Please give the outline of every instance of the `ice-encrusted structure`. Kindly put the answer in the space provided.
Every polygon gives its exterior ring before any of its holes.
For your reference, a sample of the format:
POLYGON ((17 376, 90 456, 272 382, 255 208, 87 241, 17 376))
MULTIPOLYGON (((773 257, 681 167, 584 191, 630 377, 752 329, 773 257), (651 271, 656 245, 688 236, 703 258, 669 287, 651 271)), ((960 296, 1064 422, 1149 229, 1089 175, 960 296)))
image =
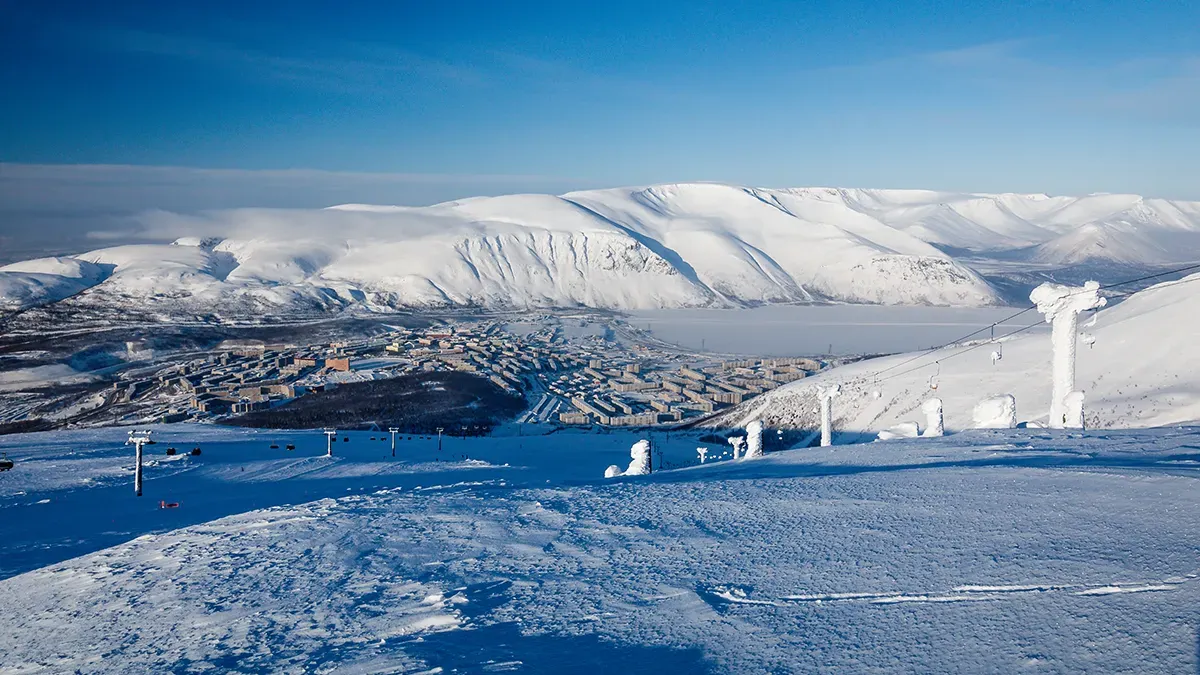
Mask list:
POLYGON ((925 437, 938 437, 944 435, 943 403, 941 399, 935 397, 927 400, 922 406, 922 411, 926 417, 926 427, 924 431, 921 435, 925 437))
POLYGON ((1017 423, 1016 412, 1016 398, 1010 394, 985 399, 976 404, 972 412, 973 428, 984 429, 1002 429, 1015 428, 1017 423))
POLYGON ((1075 389, 1075 363, 1076 359, 1078 314, 1086 310, 1103 307, 1107 301, 1099 295, 1100 284, 1090 280, 1081 287, 1072 287, 1054 283, 1044 283, 1031 291, 1030 298, 1052 327, 1052 390, 1048 426, 1052 428, 1064 428, 1067 424, 1067 398, 1075 389))
POLYGON ((837 383, 831 386, 823 388, 819 393, 821 406, 821 437, 820 446, 827 447, 832 444, 832 413, 831 409, 832 399, 841 393, 841 387, 837 383))
POLYGON ((628 476, 639 475, 646 475, 650 473, 650 455, 651 449, 649 441, 642 439, 633 444, 630 451, 631 461, 624 474, 628 476))
POLYGON ((739 436, 728 437, 727 441, 731 446, 734 460, 741 459, 741 452, 745 445, 745 437, 739 436))
POLYGON ((611 465, 605 469, 605 478, 611 478, 621 476, 634 476, 647 475, 651 472, 650 461, 651 446, 649 440, 640 440, 632 445, 630 452, 631 462, 623 473, 618 465, 611 465))
POLYGON ((760 420, 754 420, 746 426, 746 434, 747 443, 745 459, 759 458, 763 456, 762 442, 763 424, 760 420))
POLYGON ((1064 426, 1067 428, 1083 429, 1085 425, 1084 420, 1084 409, 1085 393, 1082 391, 1073 391, 1065 397, 1065 410, 1064 426))

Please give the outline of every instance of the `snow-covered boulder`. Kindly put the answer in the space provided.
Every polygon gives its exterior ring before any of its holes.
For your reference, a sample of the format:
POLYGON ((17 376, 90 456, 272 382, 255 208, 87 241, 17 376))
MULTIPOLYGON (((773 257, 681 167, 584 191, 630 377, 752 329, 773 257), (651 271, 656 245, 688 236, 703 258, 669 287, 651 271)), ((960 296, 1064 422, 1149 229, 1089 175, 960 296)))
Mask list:
POLYGON ((1017 424, 1016 413, 1016 399, 1011 395, 1003 395, 985 399, 976 404, 973 410, 973 428, 984 429, 1004 429, 1015 428, 1017 424))
POLYGON ((907 438, 915 438, 920 435, 918 423, 909 421, 898 424, 886 430, 880 431, 877 436, 877 440, 883 441, 907 438))
POLYGON ((617 465, 611 465, 607 467, 604 474, 605 478, 610 478, 617 477, 623 475, 621 468, 617 465))

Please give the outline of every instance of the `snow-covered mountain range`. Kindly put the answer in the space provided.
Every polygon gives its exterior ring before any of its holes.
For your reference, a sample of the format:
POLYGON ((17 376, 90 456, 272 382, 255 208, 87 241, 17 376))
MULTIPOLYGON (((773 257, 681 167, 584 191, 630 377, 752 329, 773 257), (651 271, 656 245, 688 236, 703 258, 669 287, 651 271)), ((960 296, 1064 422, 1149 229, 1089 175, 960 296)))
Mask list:
MULTIPOLYGON (((863 432, 870 435, 908 421, 925 423, 920 406, 934 396, 943 401, 946 429, 959 430, 973 427, 973 407, 984 398, 1009 395, 1015 396, 1018 420, 1046 423, 1050 402, 1050 338, 1046 333, 1024 332, 993 343, 985 332, 981 340, 922 354, 903 354, 858 362, 789 384, 734 409, 712 422, 718 426, 742 427, 752 419, 761 419, 771 428, 818 428, 818 391, 833 384, 841 384, 842 394, 834 399, 835 427, 844 432, 863 432)), ((1086 420, 1089 427, 1151 427, 1200 421, 1200 352, 1195 347, 1195 337, 1200 331, 1200 273, 1139 291, 1115 306, 1081 318, 1081 338, 1078 345, 1076 387, 1086 393, 1086 420)), ((1035 325, 1042 317, 1032 310, 1021 319, 1035 325)))
POLYGON ((152 213, 144 217, 148 235, 175 243, 122 246, 0 267, 0 308, 14 310, 68 298, 85 305, 137 305, 189 311, 257 311, 273 308, 333 309, 356 304, 371 308, 459 306, 508 307, 579 306, 624 309, 825 301, 865 303, 976 306, 1003 302, 995 287, 954 256, 995 257, 1053 266, 1100 260, 1131 264, 1160 264, 1200 258, 1200 204, 1109 194, 1077 197, 1013 194, 959 194, 924 191, 809 188, 775 190, 702 183, 574 192, 563 195, 518 195, 473 198, 426 207, 346 205, 317 210, 243 209, 191 215, 152 213))

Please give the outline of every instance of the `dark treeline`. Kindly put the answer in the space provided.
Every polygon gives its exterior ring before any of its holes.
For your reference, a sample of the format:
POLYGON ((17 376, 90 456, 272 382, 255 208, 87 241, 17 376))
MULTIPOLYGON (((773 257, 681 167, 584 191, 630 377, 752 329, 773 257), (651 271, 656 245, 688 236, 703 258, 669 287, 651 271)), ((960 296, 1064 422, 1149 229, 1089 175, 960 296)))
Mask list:
POLYGON ((390 379, 342 385, 328 391, 309 394, 276 408, 248 413, 225 421, 229 425, 264 428, 293 428, 297 429, 335 427, 341 429, 368 428, 375 425, 382 429, 397 427, 406 433, 435 433, 440 426, 447 435, 475 435, 488 433, 494 425, 515 416, 525 408, 525 401, 521 396, 508 393, 487 379, 461 371, 411 374, 390 379))

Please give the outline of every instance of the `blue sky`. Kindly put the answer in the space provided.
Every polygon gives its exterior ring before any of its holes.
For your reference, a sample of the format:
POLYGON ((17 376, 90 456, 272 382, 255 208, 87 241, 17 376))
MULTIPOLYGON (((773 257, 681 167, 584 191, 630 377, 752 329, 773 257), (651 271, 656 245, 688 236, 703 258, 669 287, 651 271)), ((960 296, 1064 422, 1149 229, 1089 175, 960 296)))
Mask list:
POLYGON ((382 201, 417 204, 470 195, 699 180, 773 186, 821 185, 1074 193, 1108 191, 1200 200, 1200 2, 1172 0, 1101 2, 858 1, 854 2, 391 2, 72 2, 0 0, 0 196, 22 192, 20 210, 44 210, 39 194, 59 194, 55 209, 197 208, 249 205, 315 206, 336 201, 382 201), (42 164, 159 166, 47 169, 42 164), (29 172, 43 177, 31 191, 29 172))

